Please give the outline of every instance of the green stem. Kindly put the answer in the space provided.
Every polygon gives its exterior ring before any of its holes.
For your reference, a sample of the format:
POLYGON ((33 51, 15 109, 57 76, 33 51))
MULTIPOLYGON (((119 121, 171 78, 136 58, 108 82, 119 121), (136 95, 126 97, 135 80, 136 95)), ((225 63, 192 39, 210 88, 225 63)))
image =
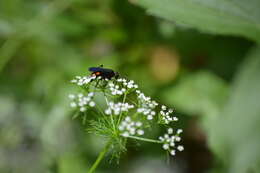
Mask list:
POLYGON ((99 153, 98 157, 94 163, 91 167, 89 171, 87 172, 90 173, 94 173, 97 167, 101 161, 104 157, 105 155, 108 151, 111 145, 112 141, 111 138, 107 143, 103 150, 99 153))
POLYGON ((156 140, 145 138, 134 136, 129 136, 126 138, 130 138, 142 141, 156 143, 162 143, 162 141, 156 140))
MULTIPOLYGON (((111 113, 110 118, 113 126, 114 132, 116 132, 116 128, 113 117, 113 113, 112 115, 111 113)), ((105 92, 103 92, 104 96, 104 97, 106 101, 107 106, 109 107, 109 103, 107 98, 105 92)))
MULTIPOLYGON (((117 122, 117 126, 118 126, 121 120, 122 115, 122 111, 121 111, 117 122)), ((127 91, 124 93, 123 100, 123 104, 124 104, 126 99, 127 91)))

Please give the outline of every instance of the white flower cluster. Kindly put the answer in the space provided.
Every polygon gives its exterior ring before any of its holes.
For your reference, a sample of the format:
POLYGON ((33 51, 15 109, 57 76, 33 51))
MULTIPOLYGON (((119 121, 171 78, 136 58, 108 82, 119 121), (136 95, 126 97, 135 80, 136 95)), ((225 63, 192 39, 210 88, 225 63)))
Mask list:
POLYGON ((168 109, 168 111, 165 105, 162 105, 160 113, 162 115, 162 119, 166 125, 167 124, 168 124, 173 121, 178 121, 178 118, 174 116, 172 117, 169 115, 173 113, 173 110, 172 109, 168 109))
POLYGON ((76 84, 80 86, 85 85, 83 84, 87 84, 93 80, 96 79, 96 76, 86 76, 80 77, 82 76, 76 76, 75 79, 71 80, 71 82, 76 84))
POLYGON ((116 80, 118 81, 116 82, 119 82, 123 84, 125 86, 130 89, 133 88, 137 89, 138 87, 138 85, 134 83, 134 81, 133 80, 127 81, 126 79, 120 78, 116 80))
POLYGON ((119 128, 119 129, 122 133, 121 135, 125 137, 127 137, 131 135, 134 136, 134 135, 138 135, 140 136, 144 134, 144 130, 141 129, 142 125, 143 125, 142 122, 134 122, 128 115, 121 123, 118 128, 119 128))
POLYGON ((134 106, 127 103, 123 103, 119 102, 120 103, 109 102, 108 105, 109 107, 105 110, 105 114, 110 115, 115 114, 113 115, 118 115, 122 112, 126 112, 130 109, 134 108, 134 106))
POLYGON ((71 107, 79 107, 79 109, 81 112, 85 112, 87 109, 87 107, 94 107, 96 102, 92 101, 94 94, 95 93, 91 92, 89 93, 87 94, 89 95, 84 96, 84 94, 80 93, 76 95, 72 94, 69 95, 69 98, 72 100, 70 104, 71 107))
POLYGON ((175 155, 176 150, 174 149, 177 148, 177 150, 182 151, 184 150, 184 147, 182 145, 178 145, 176 148, 175 144, 176 146, 175 142, 180 142, 181 140, 182 139, 178 136, 183 132, 182 129, 178 129, 176 135, 173 135, 173 129, 171 128, 169 128, 166 134, 163 135, 165 136, 160 136, 159 139, 163 144, 162 148, 169 151, 171 155, 175 155))
POLYGON ((152 120, 153 118, 156 114, 155 110, 154 112, 155 107, 159 104, 157 102, 153 101, 152 101, 150 97, 147 97, 142 93, 138 90, 136 90, 136 92, 138 96, 138 98, 141 103, 141 107, 137 109, 137 112, 146 115, 148 120, 152 120))
POLYGON ((114 82, 109 82, 109 84, 108 85, 112 95, 122 95, 128 90, 126 89, 130 89, 132 88, 137 89, 138 87, 138 85, 134 83, 134 81, 133 80, 127 81, 127 80, 123 78, 120 78, 116 80, 118 83, 119 84, 112 83, 114 82), (120 88, 120 86, 122 86, 123 84, 123 87, 120 88))
POLYGON ((123 88, 120 89, 119 85, 115 85, 115 84, 111 82, 110 81, 108 85, 112 95, 122 95, 127 91, 125 90, 127 89, 123 88))
POLYGON ((71 107, 79 109, 79 111, 84 112, 91 107, 95 107, 96 104, 93 100, 94 96, 94 92, 103 93, 107 106, 108 107, 103 110, 105 114, 110 116, 101 118, 109 118, 106 120, 110 121, 113 126, 113 134, 115 132, 123 137, 133 138, 139 140, 154 142, 162 144, 162 148, 168 152, 172 155, 176 155, 176 151, 183 151, 184 147, 176 143, 181 141, 180 135, 182 132, 181 128, 177 130, 176 134, 173 134, 174 132, 172 128, 167 128, 167 133, 159 137, 159 140, 148 139, 143 137, 144 133, 146 126, 142 125, 148 123, 144 121, 148 121, 159 118, 157 124, 168 124, 174 121, 178 121, 178 118, 172 115, 174 110, 166 108, 166 106, 162 105, 160 111, 156 111, 159 104, 143 93, 138 89, 138 85, 132 80, 128 80, 123 78, 115 79, 107 80, 109 79, 104 79, 100 76, 98 77, 94 75, 91 76, 76 76, 71 82, 79 86, 87 86, 80 89, 85 89, 85 91, 89 93, 70 94, 69 97, 71 101, 70 104, 71 107), (128 101, 128 94, 131 93, 130 97, 136 93, 136 99, 128 101), (105 93, 107 93, 118 97, 111 97, 107 98, 105 93), (94 79, 96 85, 91 85, 94 79), (137 115, 138 120, 134 119, 137 115), (118 120, 115 125, 115 120, 118 120), (115 114, 118 117, 114 117, 115 114), (120 99, 122 101, 117 101, 120 99))

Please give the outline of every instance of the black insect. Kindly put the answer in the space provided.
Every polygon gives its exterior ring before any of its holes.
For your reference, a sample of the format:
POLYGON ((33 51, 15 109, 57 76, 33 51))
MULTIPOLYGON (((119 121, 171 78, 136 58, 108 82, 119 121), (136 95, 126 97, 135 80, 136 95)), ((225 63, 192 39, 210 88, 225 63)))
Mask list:
POLYGON ((119 77, 119 73, 117 72, 115 72, 111 69, 103 68, 103 65, 99 66, 101 67, 90 67, 89 69, 90 73, 91 71, 93 76, 94 75, 97 77, 101 76, 102 79, 109 79, 109 80, 114 77, 117 78, 119 77))

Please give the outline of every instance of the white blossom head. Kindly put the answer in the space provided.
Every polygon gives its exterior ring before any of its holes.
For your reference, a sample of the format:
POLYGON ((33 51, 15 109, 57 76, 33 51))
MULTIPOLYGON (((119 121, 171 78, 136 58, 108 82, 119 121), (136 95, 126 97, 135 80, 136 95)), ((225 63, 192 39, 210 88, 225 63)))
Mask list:
POLYGON ((176 154, 176 148, 179 151, 183 151, 184 149, 185 148, 181 145, 176 144, 181 141, 181 137, 179 136, 181 129, 178 129, 175 135, 172 133, 174 132, 172 128, 168 128, 166 133, 162 136, 159 137, 159 141, 160 140, 162 144, 162 148, 167 151, 173 156, 176 154))
POLYGON ((95 102, 92 100, 94 96, 94 94, 95 93, 91 92, 86 95, 82 94, 84 93, 74 94, 69 94, 69 96, 68 96, 70 100, 71 100, 70 105, 72 108, 79 108, 80 112, 85 112, 89 107, 93 107, 95 106, 95 102))
POLYGON ((149 139, 145 137, 148 129, 152 130, 154 125, 162 126, 162 124, 170 126, 171 122, 178 121, 177 117, 173 115, 173 110, 164 105, 159 106, 157 102, 150 97, 145 95, 139 88, 139 86, 132 80, 128 80, 124 78, 105 78, 95 73, 95 75, 85 76, 76 76, 71 82, 79 87, 83 91, 76 94, 71 94, 68 96, 70 100, 70 106, 80 112, 85 112, 92 108, 93 108, 101 115, 96 116, 96 120, 92 120, 93 127, 96 131, 93 133, 101 133, 109 137, 114 138, 116 137, 122 139, 126 138, 156 143, 163 146, 161 147, 172 155, 174 155, 179 151, 183 151, 184 147, 178 144, 181 140, 180 134, 183 132, 181 128, 175 132, 171 127, 166 130, 168 131, 157 139, 149 139), (96 103, 101 103, 100 105, 96 103))

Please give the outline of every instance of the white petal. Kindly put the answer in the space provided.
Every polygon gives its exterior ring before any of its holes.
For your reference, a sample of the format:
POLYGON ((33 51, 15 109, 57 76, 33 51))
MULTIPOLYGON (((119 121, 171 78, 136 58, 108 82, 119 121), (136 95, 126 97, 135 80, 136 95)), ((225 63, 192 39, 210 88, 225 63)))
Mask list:
POLYGON ((91 101, 89 104, 90 107, 94 107, 95 106, 95 102, 91 101))
POLYGON ((176 148, 180 151, 183 151, 184 149, 184 147, 180 145, 176 148))
POLYGON ((165 149, 165 150, 169 149, 169 144, 163 144, 163 149, 165 149))

